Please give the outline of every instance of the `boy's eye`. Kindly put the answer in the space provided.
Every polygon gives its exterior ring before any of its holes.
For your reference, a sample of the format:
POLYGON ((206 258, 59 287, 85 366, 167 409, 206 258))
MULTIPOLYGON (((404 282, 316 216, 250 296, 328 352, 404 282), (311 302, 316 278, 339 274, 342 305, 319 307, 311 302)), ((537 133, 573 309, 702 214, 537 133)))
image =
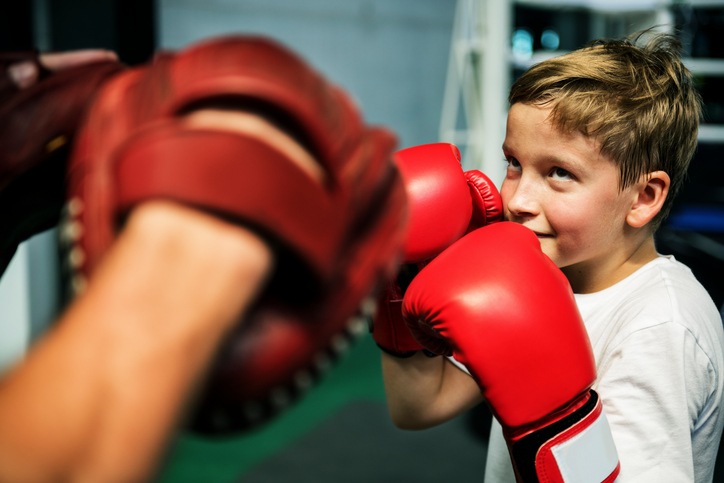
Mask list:
POLYGON ((505 160, 509 169, 520 170, 520 164, 517 159, 512 157, 509 157, 505 159, 505 160))
POLYGON ((551 177, 558 180, 568 180, 572 179, 572 175, 566 170, 562 168, 556 167, 557 168, 553 168, 550 174, 551 177))

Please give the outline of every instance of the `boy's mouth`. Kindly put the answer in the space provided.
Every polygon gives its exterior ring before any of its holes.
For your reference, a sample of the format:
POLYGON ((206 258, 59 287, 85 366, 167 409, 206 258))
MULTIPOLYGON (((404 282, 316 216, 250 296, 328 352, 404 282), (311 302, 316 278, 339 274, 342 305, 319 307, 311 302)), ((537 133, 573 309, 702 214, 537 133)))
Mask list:
POLYGON ((533 232, 539 240, 540 239, 548 238, 552 238, 555 236, 551 233, 548 233, 540 231, 537 230, 525 224, 520 222, 516 222, 527 228, 533 232))

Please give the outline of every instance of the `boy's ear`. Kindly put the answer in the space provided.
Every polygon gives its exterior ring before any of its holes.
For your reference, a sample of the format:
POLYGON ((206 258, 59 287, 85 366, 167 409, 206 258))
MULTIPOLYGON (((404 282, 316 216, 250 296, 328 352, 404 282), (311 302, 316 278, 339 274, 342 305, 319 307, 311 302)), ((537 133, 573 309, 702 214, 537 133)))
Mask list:
POLYGON ((641 228, 651 221, 660 211, 668 194, 670 183, 670 177, 665 171, 655 171, 644 175, 640 181, 635 185, 634 200, 630 210, 626 219, 628 225, 634 228, 641 228))

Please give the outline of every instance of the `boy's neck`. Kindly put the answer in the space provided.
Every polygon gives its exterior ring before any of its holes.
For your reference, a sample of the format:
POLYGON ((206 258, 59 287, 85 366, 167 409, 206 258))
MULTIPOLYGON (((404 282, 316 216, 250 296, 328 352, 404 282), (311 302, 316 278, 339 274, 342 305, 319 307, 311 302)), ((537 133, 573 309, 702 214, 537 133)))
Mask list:
POLYGON ((617 250, 614 254, 610 255, 603 260, 591 261, 561 269, 568 279, 574 292, 578 294, 594 293, 605 289, 621 281, 649 262, 657 258, 658 254, 655 247, 653 235, 649 235, 635 243, 630 244, 628 249, 617 250))

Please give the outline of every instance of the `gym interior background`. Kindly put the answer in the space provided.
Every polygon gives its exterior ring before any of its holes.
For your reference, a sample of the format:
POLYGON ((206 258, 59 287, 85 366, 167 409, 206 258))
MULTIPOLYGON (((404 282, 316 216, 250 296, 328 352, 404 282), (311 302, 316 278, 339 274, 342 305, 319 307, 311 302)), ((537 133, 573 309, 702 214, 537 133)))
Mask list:
MULTIPOLYGON (((0 8, 0 50, 62 50, 90 47, 113 48, 128 65, 146 62, 158 48, 176 49, 208 36, 232 33, 267 35, 288 45, 355 96, 369 122, 389 126, 399 134, 400 147, 436 141, 454 142, 463 148, 465 168, 480 168, 500 182, 503 168, 499 147, 503 136, 506 92, 513 78, 537 60, 578 47, 597 37, 618 37, 649 26, 678 32, 682 39, 706 105, 699 146, 688 183, 657 240, 660 252, 673 253, 692 268, 719 306, 724 307, 724 163, 724 45, 718 37, 724 24, 724 0, 659 1, 651 0, 309 0, 107 0, 36 0, 4 3, 0 8)), ((419 482, 443 480, 481 481, 484 469, 489 412, 481 407, 437 429, 409 433, 393 428, 386 413, 377 349, 368 336, 362 338, 301 402, 268 426, 249 434, 211 441, 183 432, 176 440, 157 479, 161 482, 419 482)), ((53 229, 23 244, 0 283, 0 367, 10 364, 42 332, 61 308, 60 285, 53 229)), ((715 481, 724 481, 723 463, 718 465, 715 481)))

